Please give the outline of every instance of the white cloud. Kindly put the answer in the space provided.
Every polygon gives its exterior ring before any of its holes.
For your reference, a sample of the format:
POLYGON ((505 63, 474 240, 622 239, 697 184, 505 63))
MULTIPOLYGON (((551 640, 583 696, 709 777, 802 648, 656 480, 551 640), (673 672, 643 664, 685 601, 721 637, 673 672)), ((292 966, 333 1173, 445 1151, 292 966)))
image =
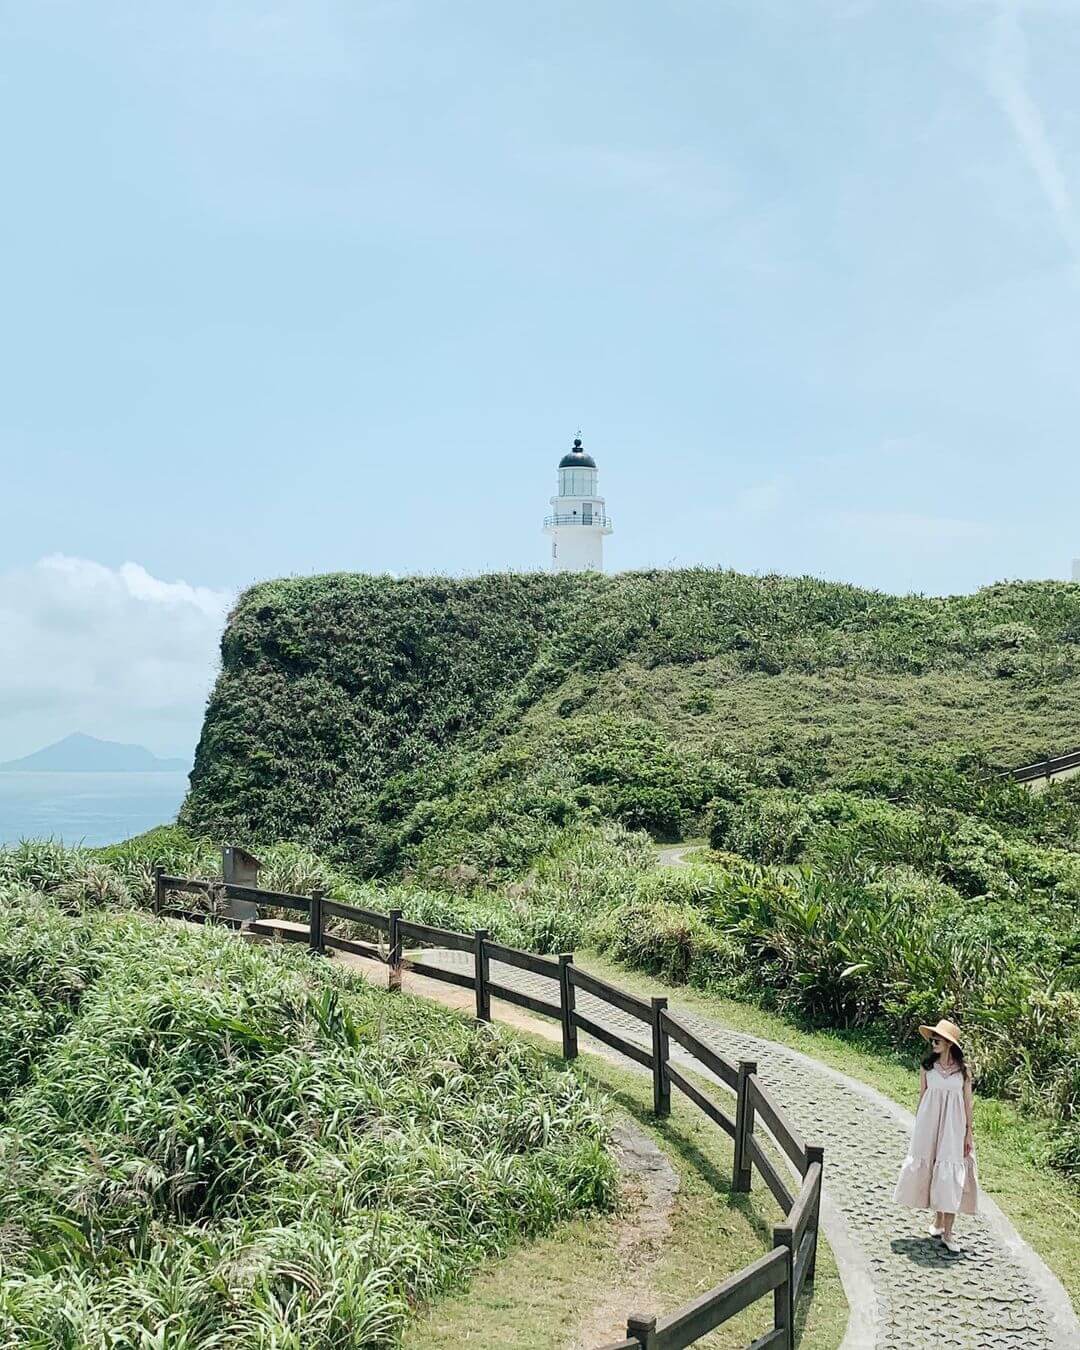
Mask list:
POLYGON ((76 729, 107 738, 140 741, 165 754, 191 748, 216 668, 218 641, 231 598, 229 593, 156 578, 132 561, 115 569, 84 559, 53 554, 28 567, 0 573, 0 760, 22 753, 76 729))
POLYGON ((1041 110, 1029 90, 1027 44, 1014 5, 1005 3, 993 22, 993 38, 987 64, 987 78, 991 92, 1002 109, 1048 203, 1064 241, 1071 253, 1075 264, 1080 265, 1080 219, 1077 215, 1067 179, 1048 133, 1041 110))

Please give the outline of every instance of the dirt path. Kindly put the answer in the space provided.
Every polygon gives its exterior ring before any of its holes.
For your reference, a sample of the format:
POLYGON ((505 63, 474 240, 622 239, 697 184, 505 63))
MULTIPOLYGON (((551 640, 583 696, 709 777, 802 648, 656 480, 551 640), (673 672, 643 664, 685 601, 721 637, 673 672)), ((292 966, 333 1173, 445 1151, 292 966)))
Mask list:
POLYGON ((619 1341, 625 1334, 627 1309, 648 1309, 658 1305, 652 1282, 653 1270, 662 1253, 663 1241, 671 1229, 671 1215, 680 1184, 679 1174, 661 1149, 632 1120, 621 1121, 613 1132, 614 1151, 624 1180, 623 1201, 625 1208, 617 1223, 617 1248, 620 1276, 605 1293, 601 1301, 583 1318, 565 1350, 595 1350, 596 1346, 619 1341))
POLYGON ((688 865, 687 855, 689 851, 700 846, 693 843, 684 843, 676 845, 664 846, 658 850, 656 860, 659 867, 680 867, 688 865))

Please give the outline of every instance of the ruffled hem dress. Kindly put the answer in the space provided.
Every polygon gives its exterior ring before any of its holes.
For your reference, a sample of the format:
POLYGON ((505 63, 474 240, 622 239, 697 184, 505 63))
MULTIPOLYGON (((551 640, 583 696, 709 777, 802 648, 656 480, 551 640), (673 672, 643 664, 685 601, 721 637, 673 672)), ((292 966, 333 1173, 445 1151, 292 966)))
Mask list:
POLYGON ((910 1146, 894 1191, 894 1202, 908 1207, 948 1213, 973 1214, 977 1212, 978 1188, 974 1153, 965 1157, 966 1115, 964 1100, 964 1076, 961 1070, 943 1074, 936 1066, 926 1073, 927 1088, 918 1107, 910 1146))

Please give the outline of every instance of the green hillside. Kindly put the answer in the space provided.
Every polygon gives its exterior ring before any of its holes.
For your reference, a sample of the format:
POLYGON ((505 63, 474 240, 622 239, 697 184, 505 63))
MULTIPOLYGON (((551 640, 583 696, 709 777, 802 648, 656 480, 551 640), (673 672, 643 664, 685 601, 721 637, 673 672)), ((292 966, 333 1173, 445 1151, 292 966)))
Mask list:
POLYGON ((197 827, 244 833, 246 837, 310 839, 362 857, 372 838, 370 816, 376 799, 393 777, 457 744, 486 725, 504 692, 529 672, 577 607, 580 593, 566 579, 540 576, 489 576, 466 582, 339 576, 267 583, 245 592, 231 616, 222 644, 222 670, 208 708, 183 818, 197 827))
MULTIPOLYGON (((963 742, 1000 767, 1080 744, 1080 586, 1052 582, 1003 584, 959 598, 896 597, 808 578, 748 577, 728 572, 687 570, 601 576, 493 575, 463 580, 334 576, 259 584, 241 597, 222 640, 222 672, 209 705, 182 820, 195 828, 257 839, 302 838, 375 876, 399 868, 457 812, 475 812, 478 796, 514 797, 496 808, 531 823, 525 837, 483 862, 521 863, 551 825, 587 810, 673 837, 694 826, 721 778, 735 767, 778 777, 836 779, 869 763, 899 761, 944 742, 963 742)), ((487 823, 473 819, 469 832, 482 834, 487 823)))
MULTIPOLYGON (((489 929, 498 940, 546 951, 591 945, 634 967, 759 1003, 815 1025, 857 1030, 882 1046, 911 1046, 912 1027, 948 1013, 966 1027, 980 1091, 1013 1098, 1054 1123, 1047 1153, 1080 1177, 1080 779, 1035 796, 995 771, 1080 745, 1080 586, 1054 582, 1002 584, 959 598, 895 597, 818 581, 695 570, 601 576, 386 580, 344 576, 260 585, 242 597, 223 640, 223 671, 211 700, 182 822, 196 834, 255 844, 271 859, 271 873, 378 906, 394 903, 422 922, 489 929), (713 848, 688 869, 658 868, 652 841, 708 835, 713 848)), ((159 845, 149 841, 111 861, 130 868, 159 845)))

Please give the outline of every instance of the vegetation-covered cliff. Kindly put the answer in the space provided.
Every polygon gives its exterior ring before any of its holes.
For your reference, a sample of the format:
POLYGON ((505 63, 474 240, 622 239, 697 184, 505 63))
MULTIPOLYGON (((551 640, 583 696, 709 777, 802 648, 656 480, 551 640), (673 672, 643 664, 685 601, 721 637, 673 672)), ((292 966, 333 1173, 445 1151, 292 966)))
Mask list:
POLYGON ((551 829, 579 816, 605 816, 673 838, 694 827, 733 769, 770 774, 783 783, 837 781, 948 742, 962 742, 1000 768, 1076 745, 1080 737, 1080 587, 1052 582, 1003 584, 960 598, 897 597, 807 578, 748 577, 728 572, 684 570, 602 576, 493 575, 463 580, 342 575, 265 583, 246 592, 231 616, 222 646, 222 670, 209 705, 183 819, 195 828, 253 839, 302 839, 376 876, 399 868, 466 857, 483 867, 518 866, 544 846, 551 829))

